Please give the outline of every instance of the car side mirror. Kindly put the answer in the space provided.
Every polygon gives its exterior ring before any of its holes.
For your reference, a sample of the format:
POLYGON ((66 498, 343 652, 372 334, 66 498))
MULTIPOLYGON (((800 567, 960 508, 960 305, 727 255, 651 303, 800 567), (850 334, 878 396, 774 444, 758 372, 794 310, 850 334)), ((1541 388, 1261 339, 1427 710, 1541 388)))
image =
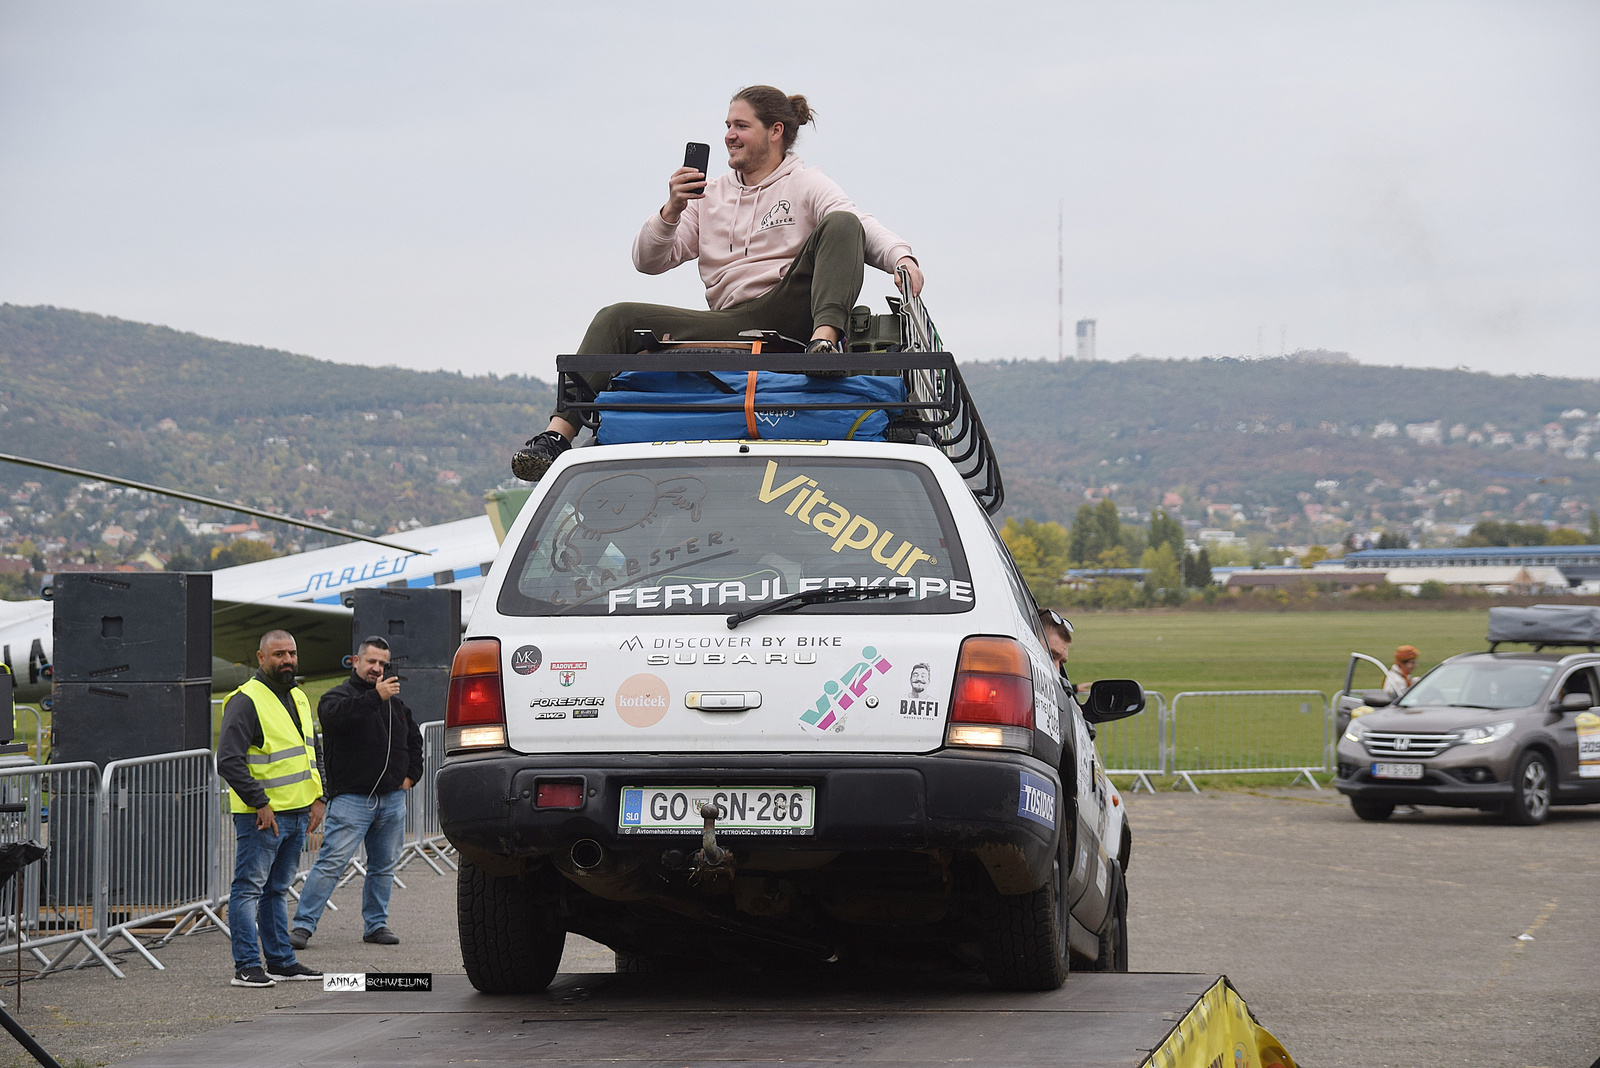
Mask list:
POLYGON ((1588 693, 1570 693, 1560 698, 1558 706, 1561 711, 1583 711, 1593 707, 1593 701, 1588 693))
POLYGON ((1128 679, 1098 680, 1091 685, 1088 701, 1085 710, 1085 719, 1091 723, 1101 723, 1128 717, 1143 711, 1146 706, 1146 698, 1142 687, 1137 681, 1128 679))
POLYGON ((1359 691, 1363 703, 1373 708, 1385 707, 1393 703, 1394 699, 1387 691, 1380 689, 1359 691))

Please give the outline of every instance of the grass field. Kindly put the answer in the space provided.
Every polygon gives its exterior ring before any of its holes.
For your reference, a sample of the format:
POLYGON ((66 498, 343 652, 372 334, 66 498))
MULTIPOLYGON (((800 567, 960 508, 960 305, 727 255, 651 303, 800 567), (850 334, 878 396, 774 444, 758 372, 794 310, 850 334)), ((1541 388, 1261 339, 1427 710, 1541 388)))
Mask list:
MULTIPOLYGON (((1115 677, 1133 678, 1170 700, 1185 690, 1318 690, 1330 698, 1343 687, 1349 652, 1363 652, 1388 664, 1397 645, 1410 643, 1419 649, 1421 671, 1456 653, 1486 649, 1487 610, 1427 611, 1208 613, 1153 612, 1077 615, 1070 670, 1077 683, 1115 677)), ((1178 767, 1193 770, 1224 767, 1320 765, 1323 736, 1320 717, 1300 713, 1304 697, 1244 699, 1186 699, 1180 706, 1173 742, 1178 767)), ((1157 760, 1157 718, 1153 702, 1148 713, 1099 728, 1101 756, 1110 767, 1155 767, 1157 760)), ((1210 787, 1287 784, 1293 775, 1215 776, 1199 780, 1210 787)), ((1378 688, 1382 679, 1377 669, 1362 663, 1355 677, 1356 688, 1378 688)))
MULTIPOLYGON (((1171 696, 1183 690, 1262 689, 1317 689, 1330 695, 1343 686, 1349 652, 1363 652, 1388 664, 1397 645, 1412 644, 1420 650, 1419 670, 1424 670, 1453 654, 1487 648, 1487 610, 1430 612, 1420 611, 1236 613, 1221 614, 1162 612, 1083 614, 1071 617, 1076 629, 1069 667, 1075 682, 1116 677, 1135 678, 1146 687, 1171 696)), ((1357 672, 1356 687, 1375 688, 1382 682, 1375 668, 1357 672)))

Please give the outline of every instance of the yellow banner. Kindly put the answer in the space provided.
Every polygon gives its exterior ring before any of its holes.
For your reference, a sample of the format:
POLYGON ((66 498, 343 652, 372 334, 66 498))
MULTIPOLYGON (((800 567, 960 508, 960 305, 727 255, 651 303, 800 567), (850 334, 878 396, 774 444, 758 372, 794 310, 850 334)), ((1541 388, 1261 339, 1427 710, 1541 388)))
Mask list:
POLYGON ((1295 1068, 1294 1061, 1273 1036, 1257 1023, 1240 996, 1224 977, 1207 991, 1145 1062, 1146 1068, 1295 1068))

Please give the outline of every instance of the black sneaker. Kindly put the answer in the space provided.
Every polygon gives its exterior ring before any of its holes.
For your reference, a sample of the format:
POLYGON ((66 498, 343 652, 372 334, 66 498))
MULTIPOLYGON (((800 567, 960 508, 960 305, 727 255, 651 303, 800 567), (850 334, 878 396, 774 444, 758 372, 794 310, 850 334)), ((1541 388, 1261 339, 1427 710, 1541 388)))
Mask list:
POLYGON ((313 933, 302 928, 293 928, 290 933, 289 938, 290 943, 293 949, 297 951, 305 949, 313 933))
POLYGON ((385 925, 363 936, 363 942, 382 945, 395 945, 400 943, 400 939, 385 925))
MULTIPOLYGON (((842 354, 843 350, 837 343, 827 339, 815 339, 809 343, 805 351, 809 354, 842 354)), ((817 369, 803 372, 812 377, 837 378, 847 377, 848 372, 842 369, 817 369)))
POLYGON ((275 981, 321 981, 323 973, 297 962, 291 965, 281 966, 268 966, 267 975, 275 981))
POLYGON ((275 982, 261 966, 253 966, 236 970, 235 976, 231 981, 231 985, 245 987, 266 988, 276 986, 275 982))
POLYGON ((511 463, 513 476, 526 482, 538 482, 560 455, 571 448, 571 442, 562 434, 553 430, 548 430, 528 440, 524 448, 513 455, 511 463))

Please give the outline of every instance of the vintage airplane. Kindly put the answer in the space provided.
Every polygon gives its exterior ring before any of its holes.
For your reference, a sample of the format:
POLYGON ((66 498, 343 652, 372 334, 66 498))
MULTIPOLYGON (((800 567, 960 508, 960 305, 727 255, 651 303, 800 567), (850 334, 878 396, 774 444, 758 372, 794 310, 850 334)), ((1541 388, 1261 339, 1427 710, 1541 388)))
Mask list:
MULTIPOLYGON (((488 514, 392 535, 372 537, 221 501, 88 471, 2 454, 0 460, 122 485, 355 539, 352 543, 212 571, 214 675, 225 675, 234 662, 250 664, 261 633, 279 627, 296 635, 303 675, 338 672, 350 648, 351 609, 342 602, 352 589, 380 587, 461 589, 465 621, 509 522, 528 495, 525 491, 492 492, 487 499, 488 514)), ((37 700, 49 691, 54 606, 48 599, 0 603, 0 654, 14 676, 19 701, 37 700)))

